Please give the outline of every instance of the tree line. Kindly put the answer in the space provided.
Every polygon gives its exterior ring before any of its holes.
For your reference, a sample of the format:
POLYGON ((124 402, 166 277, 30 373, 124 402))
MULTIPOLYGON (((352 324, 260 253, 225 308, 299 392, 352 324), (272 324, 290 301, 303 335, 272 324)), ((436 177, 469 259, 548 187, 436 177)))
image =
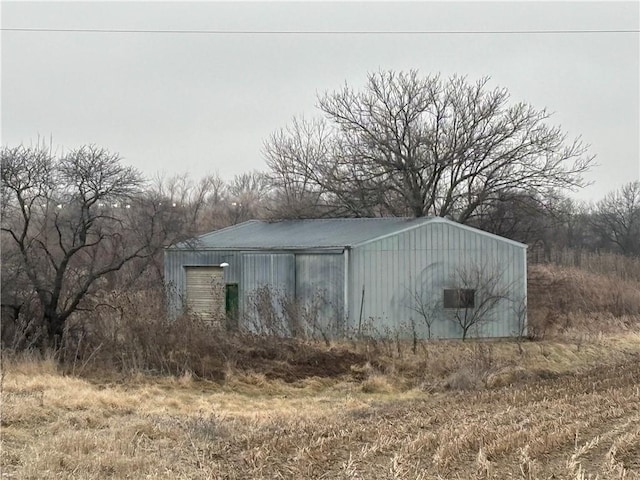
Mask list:
POLYGON ((318 96, 319 117, 312 120, 296 119, 264 141, 263 153, 269 170, 243 173, 228 181, 215 174, 192 180, 187 174, 145 179, 139 171, 124 164, 118 154, 96 145, 85 145, 60 156, 43 144, 2 147, 2 312, 20 329, 22 346, 60 346, 70 317, 93 310, 100 301, 100 292, 122 288, 147 288, 162 284, 162 249, 206 232, 254 218, 268 219, 393 216, 441 216, 541 248, 544 256, 554 248, 572 248, 640 256, 640 181, 629 183, 592 205, 571 200, 566 193, 584 185, 583 176, 595 159, 581 139, 568 139, 560 128, 549 124, 550 114, 523 103, 511 103, 507 89, 490 89, 486 78, 473 83, 462 77, 420 76, 417 71, 372 73, 361 91, 347 87, 318 96))

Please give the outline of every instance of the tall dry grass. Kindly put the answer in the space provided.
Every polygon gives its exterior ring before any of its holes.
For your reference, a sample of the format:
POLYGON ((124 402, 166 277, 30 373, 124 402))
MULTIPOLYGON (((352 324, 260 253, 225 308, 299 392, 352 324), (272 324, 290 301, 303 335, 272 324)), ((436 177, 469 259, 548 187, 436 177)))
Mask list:
MULTIPOLYGON (((369 389, 382 391, 387 388, 377 374, 387 379, 398 374, 394 382, 416 387, 416 381, 434 388, 445 380, 452 389, 479 388, 494 381, 497 373, 517 365, 529 349, 523 338, 496 349, 479 342, 466 343, 414 339, 413 343, 404 341, 400 335, 340 341, 323 339, 322 343, 304 338, 289 338, 240 330, 232 331, 202 322, 196 317, 186 315, 169 320, 163 291, 158 289, 114 293, 100 298, 93 314, 78 314, 70 322, 64 349, 57 353, 65 372, 74 375, 132 375, 136 373, 179 376, 187 375, 221 382, 234 373, 254 373, 263 375, 268 379, 280 378, 291 382, 312 377, 356 376, 360 379, 367 377, 369 389)), ((535 340, 546 339, 581 345, 602 334, 623 334, 640 330, 640 282, 550 265, 532 265, 529 270, 529 333, 535 340)))
MULTIPOLYGON (((3 478, 38 479, 123 479, 130 478, 183 479, 300 478, 353 479, 445 478, 458 479, 562 479, 597 478, 630 480, 640 478, 640 419, 638 381, 640 374, 640 336, 599 337, 584 345, 543 342, 525 344, 517 382, 486 384, 480 389, 432 389, 404 384, 397 379, 420 375, 418 361, 426 352, 412 357, 411 349, 385 367, 362 364, 354 375, 329 378, 310 377, 290 383, 253 372, 237 372, 222 383, 197 380, 193 376, 165 377, 134 375, 124 379, 79 378, 61 373, 58 362, 25 358, 7 360, 2 409, 2 454, 0 461, 3 478), (544 365, 548 374, 540 375, 539 365, 544 365)), ((468 349, 470 358, 479 354, 473 346, 443 342, 430 355, 444 362, 464 353, 457 347, 468 349)), ((499 342, 481 344, 494 363, 518 355, 515 345, 499 342)), ((447 382, 448 372, 440 371, 440 379, 447 382)))
POLYGON ((95 317, 76 317, 68 330, 70 342, 60 356, 3 355, 1 420, 2 452, 0 462, 3 478, 48 479, 156 478, 161 479, 273 478, 376 479, 420 478, 429 479, 635 479, 640 478, 640 344, 638 283, 576 270, 545 265, 530 268, 530 318, 544 328, 537 340, 473 341, 405 341, 399 337, 325 342, 228 332, 186 316, 167 322, 163 297, 157 292, 132 292, 104 300, 95 317))
POLYGON ((563 249, 554 249, 549 253, 546 259, 537 255, 534 248, 530 253, 528 261, 530 265, 551 265, 564 268, 577 269, 593 274, 619 278, 623 280, 640 282, 640 257, 636 257, 624 256, 619 254, 604 252, 592 252, 576 249, 565 248, 563 249))
POLYGON ((56 353, 65 373, 83 376, 109 375, 130 376, 135 374, 180 376, 189 375, 199 379, 223 381, 233 372, 251 372, 263 374, 268 378, 280 378, 295 382, 298 378, 335 376, 348 373, 352 364, 364 361, 364 356, 339 345, 329 345, 309 340, 254 333, 246 330, 228 330, 222 326, 204 322, 190 314, 171 319, 166 313, 163 292, 157 289, 140 292, 121 292, 102 300, 103 305, 90 316, 76 316, 69 325, 64 349, 56 353))
POLYGON ((562 333, 570 330, 589 333, 602 332, 619 332, 640 328, 640 281, 629 279, 623 279, 619 276, 598 274, 571 267, 561 267, 553 265, 531 265, 528 274, 528 310, 530 333, 537 337, 562 333))

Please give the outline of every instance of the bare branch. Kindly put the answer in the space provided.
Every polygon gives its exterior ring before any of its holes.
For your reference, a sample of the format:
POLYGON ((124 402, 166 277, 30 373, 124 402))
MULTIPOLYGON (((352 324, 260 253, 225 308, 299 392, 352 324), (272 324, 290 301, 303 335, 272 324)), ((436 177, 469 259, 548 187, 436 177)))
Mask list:
POLYGON ((45 146, 2 148, 2 194, 10 206, 3 210, 2 229, 14 243, 17 255, 13 266, 24 273, 29 285, 24 285, 22 293, 16 291, 16 298, 22 296, 27 301, 31 292, 36 292, 40 307, 39 323, 45 330, 50 341, 59 346, 66 320, 78 307, 97 280, 120 268, 128 262, 153 250, 149 243, 123 242, 121 232, 128 227, 121 212, 115 206, 138 194, 143 183, 140 175, 135 169, 121 165, 119 155, 91 145, 79 148, 60 158, 55 158, 45 146))
POLYGON ((264 151, 274 181, 282 194, 279 201, 287 205, 292 216, 321 215, 329 211, 333 215, 356 216, 397 215, 418 217, 429 215, 448 217, 463 223, 471 221, 483 206, 499 197, 506 191, 544 195, 555 189, 573 189, 583 185, 582 175, 594 161, 579 138, 569 142, 559 127, 549 126, 550 114, 523 103, 509 104, 509 92, 502 88, 490 89, 488 77, 471 84, 465 77, 454 76, 447 80, 434 76, 423 77, 414 70, 407 72, 382 71, 370 75, 363 90, 356 91, 346 85, 340 90, 319 95, 318 106, 326 121, 311 122, 294 120, 289 128, 276 132, 265 144, 264 151), (305 199, 304 215, 296 208, 305 199))

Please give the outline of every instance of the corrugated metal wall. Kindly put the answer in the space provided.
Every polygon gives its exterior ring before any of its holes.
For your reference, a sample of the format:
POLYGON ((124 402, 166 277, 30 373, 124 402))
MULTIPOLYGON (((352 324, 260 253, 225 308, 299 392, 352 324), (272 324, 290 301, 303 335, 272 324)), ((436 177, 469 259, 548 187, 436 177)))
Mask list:
POLYGON ((294 254, 270 253, 244 253, 242 257, 242 273, 240 285, 240 299, 241 311, 244 316, 245 326, 260 332, 264 331, 275 332, 263 328, 276 328, 278 332, 285 326, 273 322, 277 319, 284 321, 285 315, 286 302, 290 301, 295 295, 295 258, 294 254), (269 287, 265 291, 263 287, 269 287))
POLYGON ((169 250, 165 251, 165 279, 169 290, 170 306, 175 313, 182 311, 185 294, 185 266, 230 264, 224 270, 224 283, 239 283, 241 318, 247 311, 251 293, 263 285, 268 285, 304 305, 318 304, 318 321, 331 335, 361 331, 379 335, 402 333, 411 336, 414 329, 420 337, 428 337, 428 329, 421 315, 412 309, 419 302, 429 307, 435 319, 431 327, 431 337, 436 338, 455 338, 461 335, 460 327, 452 320, 454 312, 443 305, 444 288, 464 288, 460 281, 460 270, 466 267, 480 267, 490 275, 499 271, 501 285, 507 290, 511 300, 500 302, 493 312, 493 318, 478 331, 470 331, 470 335, 489 337, 513 336, 519 332, 520 326, 517 311, 519 304, 526 295, 526 251, 523 246, 445 222, 434 221, 354 248, 344 253, 329 253, 266 251, 262 252, 169 250))
POLYGON ((242 271, 241 253, 233 251, 193 250, 167 249, 164 253, 164 270, 165 282, 168 293, 169 309, 172 316, 181 313, 186 305, 186 286, 185 267, 192 266, 212 266, 228 262, 229 266, 224 268, 224 283, 239 283, 242 271))
POLYGON ((296 298, 299 305, 303 310, 306 324, 317 334, 333 337, 341 334, 344 327, 344 273, 345 267, 343 254, 296 254, 296 298))
POLYGON ((294 294, 295 282, 295 256, 292 254, 270 253, 244 253, 242 256, 242 274, 241 289, 246 293, 250 292, 260 287, 267 285, 273 289, 289 295, 294 294))
POLYGON ((273 290, 285 294, 293 295, 295 291, 295 258, 293 254, 271 253, 253 253, 237 251, 196 250, 166 249, 164 265, 165 273, 165 282, 167 286, 170 310, 174 315, 184 311, 186 295, 186 285, 185 268, 191 266, 219 265, 223 263, 229 264, 224 270, 224 283, 237 283, 239 287, 239 304, 241 316, 245 312, 251 297, 257 288, 264 285, 270 285, 273 290))
POLYGON ((427 338, 428 330, 425 320, 412 308, 422 303, 433 319, 430 335, 434 338, 455 338, 461 336, 461 329, 453 322, 454 311, 443 307, 444 288, 463 288, 461 278, 465 271, 481 269, 487 282, 498 273, 501 292, 508 292, 509 300, 499 302, 492 311, 490 320, 482 323, 480 330, 473 329, 469 334, 485 337, 501 337, 516 335, 520 328, 516 307, 526 294, 526 250, 521 246, 451 224, 435 222, 354 248, 350 255, 349 292, 349 328, 355 331, 361 330, 372 335, 383 335, 400 332, 410 336, 413 330, 421 337, 427 338))
MULTIPOLYGON (((342 327, 344 314, 344 262, 342 254, 312 253, 253 252, 204 250, 200 251, 178 250, 165 250, 165 281, 168 287, 170 304, 173 313, 176 314, 184 310, 186 295, 185 268, 191 266, 218 265, 224 262, 230 265, 224 268, 224 283, 239 283, 239 297, 240 317, 247 320, 246 313, 255 318, 256 295, 259 287, 268 286, 273 297, 273 307, 276 315, 283 316, 282 299, 294 300, 305 310, 308 321, 314 315, 316 328, 332 336, 342 327)), ((253 323, 257 319, 251 318, 248 323, 253 323)), ((247 327, 256 327, 247 323, 247 327)))

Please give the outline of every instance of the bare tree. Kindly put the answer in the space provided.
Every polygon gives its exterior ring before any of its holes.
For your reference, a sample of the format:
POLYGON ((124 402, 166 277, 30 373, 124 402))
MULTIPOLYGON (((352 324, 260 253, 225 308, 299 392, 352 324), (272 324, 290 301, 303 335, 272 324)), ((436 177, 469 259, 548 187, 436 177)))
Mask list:
POLYGON ((2 345, 12 348, 19 347, 24 344, 25 336, 30 336, 35 325, 30 325, 28 319, 32 318, 33 314, 32 307, 38 302, 22 264, 19 250, 15 246, 9 239, 6 232, 2 232, 2 247, 0 251, 1 279, 2 284, 0 289, 1 303, 1 337, 2 345))
POLYGON ((494 320, 495 309, 501 303, 510 299, 511 292, 510 285, 506 285, 504 279, 504 271, 497 265, 486 264, 475 264, 459 267, 450 282, 457 287, 445 290, 444 309, 451 309, 453 314, 451 320, 462 330, 462 341, 466 340, 471 329, 478 330, 494 320))
POLYGON ((612 245, 623 254, 636 256, 640 255, 640 180, 625 185, 618 190, 610 193, 597 204, 592 220, 592 225, 595 232, 605 244, 612 245))
POLYGON ((557 232, 565 224, 567 210, 564 205, 567 201, 559 192, 550 192, 545 198, 534 192, 509 190, 500 193, 496 198, 479 207, 475 216, 468 223, 478 228, 518 241, 529 244, 540 242, 549 243, 552 236, 557 236, 557 232))
POLYGON ((277 218, 309 218, 320 217, 326 214, 323 210, 325 190, 322 186, 322 179, 316 167, 330 158, 329 151, 330 136, 327 125, 321 121, 308 121, 304 119, 299 120, 294 119, 290 126, 275 133, 265 142, 263 150, 267 163, 271 170, 270 180, 274 188, 274 203, 271 209, 271 216, 277 218))
POLYGON ((171 218, 180 224, 185 237, 194 237, 200 234, 239 223, 247 220, 264 216, 270 200, 272 184, 268 176, 264 172, 253 171, 236 175, 230 182, 226 182, 217 174, 210 174, 195 182, 187 173, 166 177, 160 176, 155 178, 152 187, 147 192, 147 197, 152 197, 158 206, 169 206, 175 214, 171 218))
MULTIPOLYGON (((413 289, 409 289, 407 292, 408 297, 406 303, 407 308, 418 314, 418 315, 423 322, 427 330, 427 339, 432 339, 432 327, 438 316, 438 312, 440 311, 439 302, 433 300, 432 296, 428 294, 425 284, 421 286, 417 286, 413 289)), ((412 328, 416 327, 412 319, 412 328)), ((414 338, 417 336, 414 332, 414 338)))
POLYGON ((245 221, 262 217, 266 209, 271 189, 271 183, 268 176, 264 173, 256 171, 236 175, 228 186, 228 198, 225 207, 227 217, 229 225, 233 225, 245 221))
POLYGON ((229 225, 222 217, 224 216, 224 209, 228 200, 228 186, 218 174, 209 174, 195 182, 187 173, 173 175, 169 177, 157 176, 152 183, 151 188, 147 189, 147 199, 167 211, 171 210, 174 214, 170 217, 175 221, 180 223, 180 227, 185 237, 190 237, 229 225))
POLYGON ((370 74, 364 90, 356 91, 347 86, 340 90, 319 96, 318 105, 327 122, 314 123, 295 120, 289 128, 274 135, 265 144, 266 157, 276 183, 289 194, 282 199, 290 206, 304 198, 303 193, 315 195, 314 200, 333 215, 358 216, 392 215, 421 217, 431 215, 448 217, 467 224, 485 204, 504 198, 506 194, 526 192, 544 197, 552 190, 582 186, 582 173, 588 169, 594 158, 587 153, 588 147, 578 139, 569 142, 559 127, 549 126, 550 113, 523 103, 509 104, 509 92, 504 88, 488 89, 488 77, 471 84, 463 77, 454 76, 446 81, 435 75, 422 77, 414 70, 398 73, 390 71, 370 74))
MULTIPOLYGON (((143 182, 140 175, 135 169, 122 165, 118 155, 96 146, 84 146, 58 158, 44 146, 28 147, 20 146, 12 148, 6 147, 1 150, 2 172, 2 195, 5 202, 2 220, 3 246, 8 242, 15 255, 11 266, 22 280, 22 291, 15 291, 15 301, 25 303, 33 293, 37 300, 36 308, 32 309, 32 332, 36 337, 39 331, 42 339, 39 343, 60 346, 67 321, 72 314, 86 305, 85 299, 97 289, 100 280, 135 259, 148 257, 154 253, 153 245, 127 234, 130 224, 126 221, 132 199, 139 192, 143 182)), ((3 291, 5 287, 5 266, 3 262, 3 291)))

